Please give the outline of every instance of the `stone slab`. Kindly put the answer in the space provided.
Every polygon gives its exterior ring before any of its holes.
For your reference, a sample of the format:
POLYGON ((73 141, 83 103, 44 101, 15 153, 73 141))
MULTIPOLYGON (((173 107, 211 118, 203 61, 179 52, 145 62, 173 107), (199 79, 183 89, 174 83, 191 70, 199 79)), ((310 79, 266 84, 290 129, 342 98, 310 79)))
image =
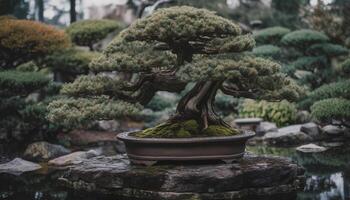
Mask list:
POLYGON ((58 181, 62 185, 72 189, 93 192, 100 192, 106 194, 110 194, 117 197, 150 200, 155 199, 160 200, 164 199, 171 200, 189 200, 242 199, 263 198, 269 199, 273 198, 294 199, 296 192, 303 183, 303 169, 296 164, 285 158, 257 156, 250 154, 232 164, 218 164, 160 165, 146 167, 131 165, 126 156, 110 156, 112 157, 99 156, 84 160, 77 164, 72 165, 65 171, 58 181))

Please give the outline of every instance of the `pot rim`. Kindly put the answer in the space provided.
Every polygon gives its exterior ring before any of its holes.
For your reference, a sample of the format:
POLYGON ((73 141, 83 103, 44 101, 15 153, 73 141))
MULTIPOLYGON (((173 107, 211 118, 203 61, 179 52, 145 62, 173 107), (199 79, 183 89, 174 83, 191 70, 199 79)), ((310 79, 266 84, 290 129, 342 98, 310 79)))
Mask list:
POLYGON ((140 138, 129 135, 131 134, 139 131, 133 131, 120 133, 116 136, 118 140, 124 141, 138 143, 205 143, 209 142, 234 141, 248 140, 248 139, 253 137, 257 134, 255 132, 246 130, 243 130, 243 133, 238 135, 231 136, 209 137, 202 137, 182 138, 140 138))

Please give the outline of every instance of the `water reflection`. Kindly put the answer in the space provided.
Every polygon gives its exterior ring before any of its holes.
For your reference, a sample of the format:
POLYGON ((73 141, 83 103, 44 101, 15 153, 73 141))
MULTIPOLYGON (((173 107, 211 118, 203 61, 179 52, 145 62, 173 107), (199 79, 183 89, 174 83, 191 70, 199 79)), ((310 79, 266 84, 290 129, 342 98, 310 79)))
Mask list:
POLYGON ((248 150, 263 155, 272 155, 288 157, 296 162, 305 168, 307 177, 306 184, 304 191, 298 193, 298 200, 350 200, 350 147, 343 147, 333 148, 321 153, 304 153, 296 152, 294 148, 278 148, 262 146, 258 147, 248 147, 248 150))

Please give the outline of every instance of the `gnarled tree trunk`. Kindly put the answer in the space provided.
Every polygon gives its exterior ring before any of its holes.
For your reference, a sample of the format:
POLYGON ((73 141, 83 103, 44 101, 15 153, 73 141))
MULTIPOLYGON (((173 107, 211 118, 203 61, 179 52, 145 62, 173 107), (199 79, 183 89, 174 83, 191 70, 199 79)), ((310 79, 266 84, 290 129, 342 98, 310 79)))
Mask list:
POLYGON ((210 125, 222 125, 227 127, 231 127, 221 119, 216 113, 214 109, 214 103, 216 94, 218 90, 222 84, 222 81, 203 81, 197 83, 179 102, 177 108, 175 116, 170 119, 172 121, 181 121, 185 120, 194 119, 201 124, 203 130, 210 125))

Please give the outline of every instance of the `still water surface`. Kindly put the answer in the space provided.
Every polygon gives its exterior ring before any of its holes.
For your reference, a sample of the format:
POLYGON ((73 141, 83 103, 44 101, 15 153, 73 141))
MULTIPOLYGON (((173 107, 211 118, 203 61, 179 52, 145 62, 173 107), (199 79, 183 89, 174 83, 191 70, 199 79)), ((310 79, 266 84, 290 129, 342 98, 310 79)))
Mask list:
POLYGON ((261 146, 255 147, 248 147, 248 150, 259 154, 268 155, 274 155, 288 157, 304 167, 306 171, 306 185, 303 191, 299 192, 297 200, 350 200, 350 147, 346 146, 332 148, 324 152, 318 153, 304 153, 296 152, 294 148, 278 148, 261 146))

